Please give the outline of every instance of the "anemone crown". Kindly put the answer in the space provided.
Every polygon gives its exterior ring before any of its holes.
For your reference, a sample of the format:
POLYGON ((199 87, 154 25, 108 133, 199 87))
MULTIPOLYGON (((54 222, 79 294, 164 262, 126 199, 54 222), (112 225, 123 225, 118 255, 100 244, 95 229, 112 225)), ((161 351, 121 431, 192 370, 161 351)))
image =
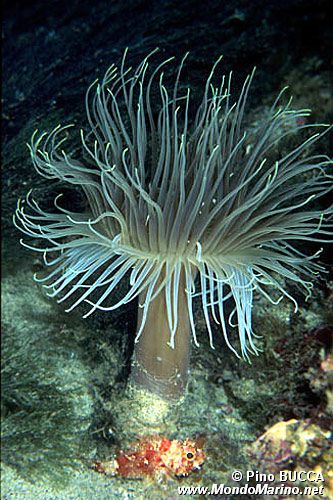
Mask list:
POLYGON ((85 300, 92 307, 85 317, 97 310, 110 311, 139 296, 143 297, 141 321, 136 337, 137 342, 143 330, 150 304, 160 293, 164 293, 170 334, 169 346, 174 347, 179 313, 177 305, 180 283, 184 283, 188 312, 194 343, 198 345, 192 308, 193 297, 200 296, 211 346, 213 342, 211 318, 220 326, 227 344, 238 357, 240 353, 230 341, 227 324, 238 327, 241 356, 248 359, 249 353, 258 354, 251 323, 253 292, 259 292, 275 303, 268 293, 270 287, 293 300, 284 283, 285 279, 303 287, 309 295, 311 288, 310 278, 323 268, 314 259, 319 255, 306 256, 293 245, 303 240, 329 241, 331 223, 323 217, 332 211, 321 211, 313 207, 313 200, 327 193, 332 187, 331 178, 326 171, 331 161, 326 155, 308 155, 307 150, 326 132, 316 131, 286 154, 277 156, 277 144, 286 137, 302 129, 321 126, 306 124, 309 109, 292 110, 291 100, 283 104, 285 88, 257 126, 248 126, 244 117, 248 94, 254 72, 247 77, 237 99, 232 99, 231 88, 232 73, 223 77, 217 87, 213 82, 221 57, 216 61, 206 81, 202 100, 191 121, 189 110, 192 103, 189 89, 179 95, 180 77, 187 53, 180 64, 170 94, 164 83, 164 68, 173 58, 167 60, 151 69, 152 52, 133 70, 125 67, 127 50, 119 67, 111 65, 101 82, 95 81, 86 93, 86 108, 90 131, 87 135, 81 130, 82 145, 86 156, 85 161, 78 161, 62 149, 70 126, 57 126, 51 133, 33 134, 29 148, 34 166, 42 176, 81 186, 87 199, 88 213, 73 213, 59 206, 59 195, 54 202, 57 212, 45 212, 30 195, 19 201, 14 222, 24 233, 45 242, 39 246, 23 245, 43 253, 45 265, 52 268, 47 276, 35 279, 49 289, 51 296, 59 296, 59 302, 72 298, 68 312, 85 300), (109 304, 112 292, 127 273, 131 287, 118 303, 109 304), (234 309, 226 319, 225 304, 228 299, 234 299, 234 309), (159 97, 159 105, 152 101, 152 92, 159 97), (47 254, 58 252, 58 257, 48 260, 47 254))

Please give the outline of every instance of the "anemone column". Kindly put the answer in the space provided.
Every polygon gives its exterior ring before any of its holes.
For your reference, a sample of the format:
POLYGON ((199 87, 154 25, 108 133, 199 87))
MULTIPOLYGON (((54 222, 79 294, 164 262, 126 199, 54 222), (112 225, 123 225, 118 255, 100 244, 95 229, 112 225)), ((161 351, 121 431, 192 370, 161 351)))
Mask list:
MULTIPOLYGON (((190 348, 190 326, 185 287, 185 277, 182 271, 180 278, 178 300, 178 321, 174 347, 170 347, 170 331, 167 313, 166 296, 164 288, 150 304, 146 321, 141 335, 135 346, 132 365, 131 380, 137 386, 149 392, 155 393, 160 397, 170 400, 179 400, 184 393, 187 384, 189 368, 190 348)), ((139 304, 144 303, 146 294, 142 293, 139 298, 139 304)), ((141 324, 142 309, 139 308, 138 326, 141 324)))

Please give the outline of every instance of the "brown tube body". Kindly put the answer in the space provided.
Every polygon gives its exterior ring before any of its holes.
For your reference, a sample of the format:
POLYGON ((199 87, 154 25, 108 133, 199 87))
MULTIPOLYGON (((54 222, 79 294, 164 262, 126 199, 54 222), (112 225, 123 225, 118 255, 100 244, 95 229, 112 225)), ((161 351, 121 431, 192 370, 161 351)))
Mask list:
MULTIPOLYGON (((180 279, 178 301, 178 324, 175 339, 175 348, 169 347, 170 334, 167 313, 165 294, 164 288, 155 299, 151 302, 143 331, 135 346, 132 364, 131 379, 134 384, 147 391, 155 393, 168 400, 179 400, 184 393, 187 385, 190 356, 190 326, 185 288, 185 278, 182 272, 180 279)), ((141 324, 142 309, 139 308, 138 326, 141 324)), ((141 295, 139 299, 140 303, 144 302, 145 296, 141 295)))

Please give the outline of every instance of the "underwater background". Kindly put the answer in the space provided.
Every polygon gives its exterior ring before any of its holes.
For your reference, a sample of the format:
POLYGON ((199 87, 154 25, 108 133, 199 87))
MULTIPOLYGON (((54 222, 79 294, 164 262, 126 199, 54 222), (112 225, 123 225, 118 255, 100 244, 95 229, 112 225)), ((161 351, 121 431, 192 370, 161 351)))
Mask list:
MULTIPOLYGON (((134 67, 155 47, 159 47, 164 59, 174 55, 179 61, 188 50, 190 55, 184 70, 184 79, 198 97, 214 62, 223 53, 221 71, 226 75, 232 69, 239 86, 255 65, 258 69, 252 85, 248 112, 253 122, 260 119, 281 88, 288 84, 296 107, 311 107, 313 122, 332 123, 333 111, 332 78, 333 33, 328 1, 301 0, 275 1, 95 1, 4 2, 3 13, 2 164, 2 477, 1 499, 49 499, 180 498, 177 488, 185 485, 209 487, 213 484, 238 485, 230 479, 233 470, 254 470, 276 474, 282 469, 323 471, 325 495, 311 498, 333 498, 332 430, 333 408, 332 376, 333 294, 332 270, 328 245, 324 247, 320 260, 329 272, 316 282, 311 299, 306 302, 300 296, 298 314, 286 299, 275 307, 258 297, 254 306, 254 330, 260 332, 263 353, 249 364, 234 357, 217 333, 215 351, 210 349, 201 313, 196 320, 202 346, 192 351, 190 382, 186 399, 176 422, 170 422, 169 439, 201 438, 207 458, 202 469, 189 477, 164 481, 130 480, 119 477, 109 478, 91 469, 95 460, 110 460, 128 433, 125 408, 122 429, 116 427, 113 410, 126 385, 136 323, 136 303, 130 303, 108 314, 98 313, 84 320, 80 308, 68 314, 33 281, 33 274, 43 270, 43 260, 20 245, 21 235, 13 225, 12 218, 18 198, 31 189, 44 207, 52 206, 54 197, 61 191, 70 196, 72 210, 80 209, 82 200, 78 192, 40 177, 33 167, 26 145, 35 129, 50 130, 58 123, 75 123, 78 128, 87 126, 84 104, 86 88, 113 63, 119 64, 125 48, 129 48, 129 60, 134 67)), ((250 498, 246 495, 194 493, 193 498, 250 498)), ((332 154, 332 138, 326 135, 317 147, 320 152, 332 154)), ((318 248, 312 243, 307 250, 313 254, 318 248)))

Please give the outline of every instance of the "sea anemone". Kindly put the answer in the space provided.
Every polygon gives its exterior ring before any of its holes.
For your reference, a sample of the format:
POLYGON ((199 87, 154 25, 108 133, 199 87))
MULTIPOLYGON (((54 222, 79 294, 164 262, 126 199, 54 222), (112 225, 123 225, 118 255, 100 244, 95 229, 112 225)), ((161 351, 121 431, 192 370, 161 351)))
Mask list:
POLYGON ((200 105, 194 111, 189 88, 180 93, 180 76, 186 56, 180 62, 170 94, 165 85, 164 68, 172 58, 150 68, 152 52, 134 70, 125 68, 126 50, 119 68, 112 64, 101 82, 95 81, 88 89, 85 102, 90 129, 87 135, 81 130, 84 161, 76 160, 62 149, 70 125, 57 127, 49 133, 33 134, 29 147, 35 170, 45 178, 56 179, 81 187, 87 200, 87 213, 76 213, 59 206, 61 194, 53 201, 57 211, 47 212, 28 194, 25 200, 19 200, 14 223, 26 234, 44 242, 34 247, 24 242, 25 246, 43 254, 45 265, 51 269, 48 275, 34 280, 42 283, 59 302, 72 300, 67 312, 84 302, 91 306, 85 317, 97 310, 111 311, 136 298, 140 301, 131 378, 135 384, 164 397, 177 399, 182 395, 187 382, 190 344, 198 345, 193 310, 193 298, 200 298, 211 347, 214 348, 212 320, 218 324, 226 343, 236 356, 249 360, 249 354, 259 354, 251 324, 253 293, 262 294, 275 304, 285 295, 297 305, 287 284, 293 283, 311 293, 311 280, 322 268, 316 261, 319 251, 309 256, 300 252, 299 243, 306 241, 328 242, 331 224, 325 217, 331 209, 320 210, 316 200, 331 189, 332 183, 326 167, 332 163, 326 155, 308 153, 309 148, 329 129, 317 129, 286 153, 281 153, 280 141, 302 129, 326 125, 307 125, 308 109, 292 110, 290 101, 284 102, 285 89, 280 93, 271 107, 253 127, 244 118, 248 94, 254 72, 246 78, 237 99, 231 96, 231 74, 214 84, 219 58, 208 76, 200 105), (112 302, 113 292, 121 280, 129 275, 130 288, 118 302, 112 302), (231 338, 230 325, 238 328, 238 338, 231 338))

